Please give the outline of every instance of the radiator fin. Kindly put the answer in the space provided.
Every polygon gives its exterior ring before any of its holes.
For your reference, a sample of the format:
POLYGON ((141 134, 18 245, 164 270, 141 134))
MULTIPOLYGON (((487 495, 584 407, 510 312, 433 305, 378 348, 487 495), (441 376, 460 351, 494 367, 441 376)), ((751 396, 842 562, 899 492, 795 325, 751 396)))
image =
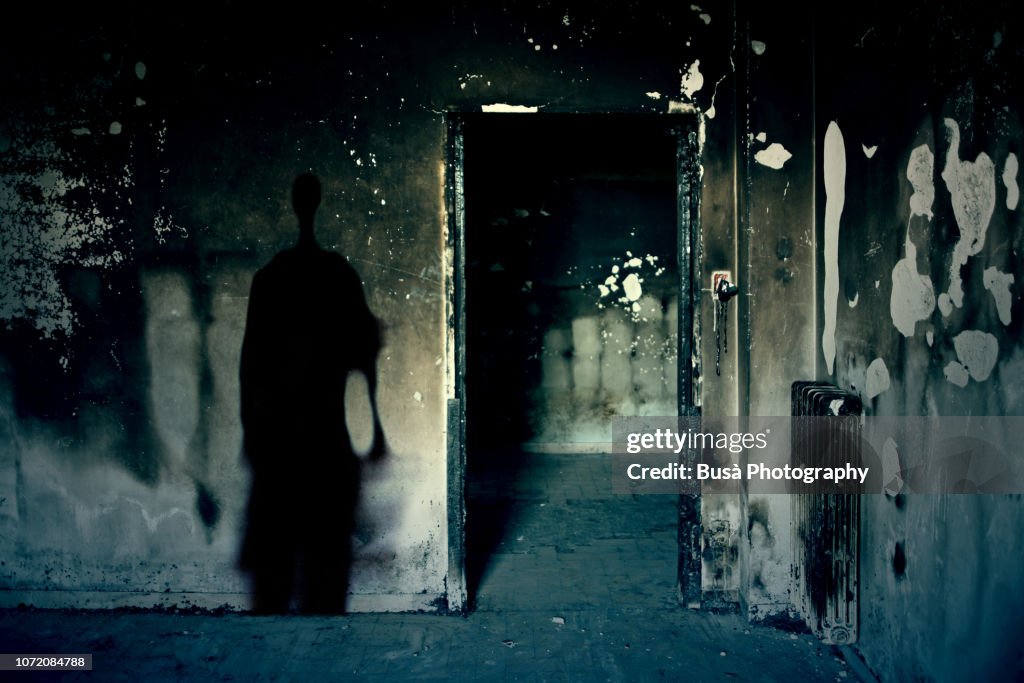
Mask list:
MULTIPOLYGON (((859 543, 860 498, 856 495, 812 492, 792 495, 793 516, 796 532, 794 570, 797 586, 797 607, 810 630, 826 642, 839 645, 853 643, 857 640, 858 618, 859 543)), ((862 405, 859 397, 827 383, 815 382, 795 382, 792 386, 792 416, 797 417, 830 417, 822 420, 795 420, 791 458, 793 465, 840 466, 857 458, 848 450, 858 443, 862 405)))

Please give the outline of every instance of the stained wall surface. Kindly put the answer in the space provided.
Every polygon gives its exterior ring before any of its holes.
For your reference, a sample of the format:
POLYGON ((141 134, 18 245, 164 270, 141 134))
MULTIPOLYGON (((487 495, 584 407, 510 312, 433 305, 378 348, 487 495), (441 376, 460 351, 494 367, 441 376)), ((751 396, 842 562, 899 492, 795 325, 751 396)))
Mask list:
MULTIPOLYGON (((692 116, 700 126, 702 181, 697 285, 703 294, 693 366, 699 373, 697 401, 706 415, 786 415, 792 380, 826 379, 861 395, 868 415, 1019 415, 1022 410, 1019 281, 1022 47, 1009 3, 917 2, 897 7, 865 2, 813 15, 749 3, 675 6, 575 3, 567 7, 441 3, 340 15, 249 15, 217 6, 200 18, 170 12, 156 25, 129 11, 76 17, 59 12, 24 20, 1 46, 4 97, 0 99, 0 581, 5 601, 60 605, 187 604, 246 606, 248 598, 236 561, 249 481, 240 453, 237 371, 251 277, 295 236, 288 190, 297 173, 313 169, 325 184, 318 232, 322 245, 342 252, 362 278, 369 306, 384 326, 379 396, 391 456, 364 471, 352 591, 356 609, 434 609, 444 604, 448 566, 447 402, 454 388, 448 299, 452 259, 445 206, 448 114, 469 112, 636 113, 692 116), (718 375, 710 280, 719 269, 731 270, 741 290, 731 309, 718 375)), ((870 497, 863 505, 859 652, 884 679, 996 677, 1019 666, 1023 506, 1018 495, 870 497)), ((702 585, 709 602, 741 603, 751 619, 795 621, 792 514, 784 497, 704 496, 702 585)), ((594 381, 595 365, 566 363, 567 335, 591 339, 615 324, 600 317, 548 334, 552 384, 594 381)), ((365 443, 365 411, 355 390, 351 417, 357 442, 365 443)), ((930 457, 921 443, 893 443, 892 456, 930 457)), ((588 283, 599 294, 608 272, 588 283)))
MULTIPOLYGON (((451 260, 445 204, 447 113, 526 106, 553 112, 705 113, 707 204, 724 206, 712 223, 731 231, 733 121, 731 97, 734 24, 731 5, 664 9, 589 3, 566 8, 429 3, 413 9, 362 8, 358 14, 248 13, 226 4, 194 17, 170 10, 155 24, 132 12, 28 18, 2 49, 4 93, 0 118, 0 297, 3 437, 0 488, 2 586, 9 602, 91 605, 173 603, 246 606, 246 586, 236 564, 250 475, 240 455, 237 365, 253 273, 296 239, 288 191, 296 174, 312 169, 324 184, 317 231, 322 246, 342 252, 361 277, 369 307, 382 323, 384 344, 379 366, 380 404, 391 456, 364 469, 351 605, 355 609, 434 609, 444 601, 448 568, 446 415, 454 358, 449 340, 447 291, 451 260)), ((366 443, 365 407, 354 390, 350 416, 357 443, 366 443)))
MULTIPOLYGON (((1006 5, 969 6, 963 3, 915 3, 874 13, 840 16, 836 23, 818 24, 815 70, 819 262, 818 374, 861 396, 867 416, 1020 416, 1022 407, 1020 300, 1022 228, 1018 168, 1022 142, 1020 69, 1024 52, 1006 5)), ((911 436, 891 441, 881 455, 892 495, 864 496, 861 550, 861 651, 869 664, 887 680, 1011 679, 1020 674, 1023 597, 1020 579, 1024 550, 1021 538, 1024 510, 1020 494, 986 494, 992 485, 964 452, 947 461, 935 443, 911 436), (962 468, 960 495, 915 494, 899 474, 903 467, 962 468)), ((1007 456, 1007 464, 1019 468, 1019 437, 995 427, 986 437, 1007 456)))

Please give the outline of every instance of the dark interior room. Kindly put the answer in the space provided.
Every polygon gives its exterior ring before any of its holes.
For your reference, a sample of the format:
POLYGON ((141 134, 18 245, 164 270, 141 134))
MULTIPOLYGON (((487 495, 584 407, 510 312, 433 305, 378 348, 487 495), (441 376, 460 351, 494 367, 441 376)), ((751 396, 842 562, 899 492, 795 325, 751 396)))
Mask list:
POLYGON ((867 2, 817 7, 765 3, 475 2, 261 7, 218 0, 200 6, 50 5, 12 10, 0 55, 0 680, 1024 681, 1024 356, 1019 159, 1024 150, 1024 37, 1011 2, 867 2), (719 445, 651 446, 668 428, 734 437, 719 445))

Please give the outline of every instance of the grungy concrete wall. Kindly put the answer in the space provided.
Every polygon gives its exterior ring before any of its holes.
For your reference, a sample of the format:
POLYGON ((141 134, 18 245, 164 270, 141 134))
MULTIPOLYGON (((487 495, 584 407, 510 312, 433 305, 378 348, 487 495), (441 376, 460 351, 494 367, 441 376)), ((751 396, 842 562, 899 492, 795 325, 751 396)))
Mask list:
MULTIPOLYGON (((20 26, 2 46, 0 141, 0 591, 3 601, 54 605, 187 604, 246 606, 246 587, 235 565, 249 481, 240 453, 237 370, 249 285, 254 271, 295 240, 288 190, 296 174, 312 168, 325 184, 317 235, 355 266, 384 329, 379 396, 392 457, 365 472, 351 602, 355 609, 434 609, 446 592, 447 553, 446 408, 454 359, 447 328, 446 113, 524 106, 547 112, 694 112, 703 124, 700 270, 699 398, 705 415, 788 415, 788 387, 794 379, 826 379, 861 394, 870 415, 1020 415, 1023 409, 1020 286, 1021 47, 1008 2, 979 6, 923 1, 898 7, 859 4, 830 19, 742 5, 506 7, 437 4, 401 11, 367 9, 358 17, 166 16, 158 28, 128 14, 107 20, 56 15, 20 26), (709 296, 711 272, 733 271, 741 292, 731 306, 720 376, 715 374, 714 312, 709 296)), ((894 680, 995 678, 1019 666, 1023 511, 1020 496, 904 496, 865 500, 862 534, 860 652, 873 669, 894 680)), ((710 602, 743 603, 753 619, 793 618, 792 518, 784 497, 704 496, 703 589, 710 602)), ((552 382, 593 378, 594 364, 568 368, 553 355, 552 382)), ((605 319, 578 323, 582 338, 616 326, 605 319)), ((920 444, 905 443, 895 450, 927 458, 920 444)), ((353 431, 365 443, 365 426, 354 408, 353 431)))
POLYGON ((287 191, 297 173, 313 169, 325 184, 317 231, 322 245, 343 252, 362 277, 370 308, 384 326, 379 398, 392 457, 365 472, 352 587, 354 609, 430 609, 446 593, 446 404, 452 355, 446 329, 445 111, 479 111, 484 104, 527 105, 555 112, 703 112, 706 230, 732 234, 734 23, 731 4, 675 7, 600 5, 499 8, 426 4, 414 10, 362 9, 362 16, 246 15, 214 7, 200 18, 166 13, 156 25, 133 12, 83 18, 59 13, 21 24, 4 45, 0 110, 0 434, 0 586, 7 602, 106 606, 122 602, 245 606, 245 586, 235 566, 249 477, 240 457, 237 368, 249 284, 254 271, 296 238, 287 191))
MULTIPOLYGON (((814 24, 810 14, 793 15, 768 4, 751 5, 745 10, 741 41, 745 48, 741 84, 744 108, 738 119, 737 133, 742 154, 743 182, 738 193, 741 226, 737 243, 742 258, 740 284, 746 294, 736 302, 742 336, 737 345, 745 354, 739 368, 739 413, 760 416, 790 415, 790 385, 794 380, 814 378, 815 370, 815 253, 813 180, 815 171, 813 65, 814 24)), ((750 619, 789 622, 797 617, 793 605, 793 577, 794 537, 791 503, 788 496, 757 495, 742 498, 743 537, 742 596, 750 619)))
MULTIPOLYGON (((1021 79, 1024 50, 1009 3, 915 3, 862 8, 817 26, 815 91, 818 155, 819 316, 818 375, 861 395, 868 415, 1020 415, 1024 407, 1020 293, 1022 224, 1017 171, 1023 142, 1021 79)), ((857 648, 884 680, 1007 680, 1019 677, 1024 631, 1022 586, 1024 505, 1020 495, 923 495, 906 493, 864 497, 861 548, 861 633, 857 648)), ((905 465, 937 457, 927 444, 910 440, 890 445, 905 465)), ((1001 442, 1005 454, 1020 459, 1019 443, 1001 442)))

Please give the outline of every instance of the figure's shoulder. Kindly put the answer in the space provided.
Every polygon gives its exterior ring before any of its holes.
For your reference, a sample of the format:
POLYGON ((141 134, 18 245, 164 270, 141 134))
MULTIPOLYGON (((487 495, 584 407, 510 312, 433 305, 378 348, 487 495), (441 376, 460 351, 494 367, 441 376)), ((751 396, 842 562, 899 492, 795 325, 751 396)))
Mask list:
POLYGON ((295 260, 297 251, 293 248, 288 248, 276 253, 257 273, 263 273, 272 272, 286 266, 295 260))
POLYGON ((263 281, 269 283, 312 277, 327 281, 340 282, 346 285, 361 284, 361 280, 356 270, 345 256, 335 251, 319 248, 314 250, 295 248, 291 248, 279 252, 266 265, 259 269, 254 277, 254 282, 263 281))
POLYGON ((270 277, 277 273, 286 272, 290 272, 301 268, 308 267, 310 261, 309 256, 300 249, 296 247, 289 247, 275 254, 268 263, 261 268, 256 275, 263 273, 265 277, 270 277))
POLYGON ((340 277, 359 280, 358 273, 347 258, 340 253, 332 250, 323 250, 321 253, 325 267, 337 272, 340 277))

